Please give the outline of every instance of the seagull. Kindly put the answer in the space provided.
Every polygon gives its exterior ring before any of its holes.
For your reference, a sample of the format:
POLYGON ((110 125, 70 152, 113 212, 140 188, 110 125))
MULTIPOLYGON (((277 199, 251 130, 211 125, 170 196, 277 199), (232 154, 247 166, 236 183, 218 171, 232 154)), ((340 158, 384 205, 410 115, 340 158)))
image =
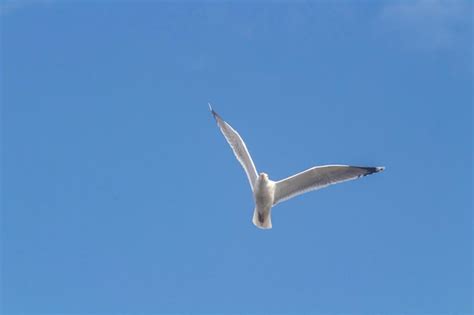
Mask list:
POLYGON ((247 148, 244 142, 238 133, 214 111, 209 102, 209 108, 216 121, 218 126, 232 149, 234 154, 246 173, 252 190, 255 204, 252 221, 255 226, 261 229, 272 229, 271 216, 272 207, 283 201, 287 200, 307 192, 323 188, 333 184, 340 183, 383 171, 386 167, 367 167, 343 165, 332 165, 316 166, 284 179, 277 181, 270 180, 267 174, 262 172, 258 173, 247 148))

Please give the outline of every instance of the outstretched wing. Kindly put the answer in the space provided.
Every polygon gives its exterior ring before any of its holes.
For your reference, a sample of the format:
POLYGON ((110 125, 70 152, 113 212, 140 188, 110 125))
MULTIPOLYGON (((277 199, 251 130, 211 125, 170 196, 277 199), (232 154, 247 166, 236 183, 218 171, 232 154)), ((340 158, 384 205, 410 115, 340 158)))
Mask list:
POLYGON ((284 201, 296 196, 312 190, 323 188, 332 184, 340 183, 346 181, 356 179, 360 177, 383 171, 385 167, 364 167, 341 165, 329 165, 325 166, 317 166, 277 182, 275 188, 274 204, 284 201))
POLYGON ((238 133, 216 113, 209 104, 210 109, 220 129, 227 141, 230 145, 236 157, 244 169, 247 175, 250 184, 253 190, 257 177, 257 171, 244 142, 238 133))

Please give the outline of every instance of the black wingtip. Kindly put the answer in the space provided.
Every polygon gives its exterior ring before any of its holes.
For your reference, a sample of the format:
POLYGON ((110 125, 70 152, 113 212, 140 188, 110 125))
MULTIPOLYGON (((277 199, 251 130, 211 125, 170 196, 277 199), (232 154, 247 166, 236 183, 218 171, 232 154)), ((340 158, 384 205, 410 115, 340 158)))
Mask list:
POLYGON ((380 172, 385 170, 385 167, 381 166, 383 167, 361 167, 368 172, 363 175, 364 176, 365 176, 380 172))
POLYGON ((217 122, 218 117, 219 119, 220 117, 213 109, 210 103, 208 101, 209 108, 214 118, 217 122))

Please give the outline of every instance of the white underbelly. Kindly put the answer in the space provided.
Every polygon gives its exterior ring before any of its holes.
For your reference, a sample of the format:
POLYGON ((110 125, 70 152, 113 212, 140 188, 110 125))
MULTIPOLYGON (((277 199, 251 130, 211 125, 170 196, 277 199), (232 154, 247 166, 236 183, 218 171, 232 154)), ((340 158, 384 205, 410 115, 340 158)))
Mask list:
POLYGON ((256 207, 260 209, 268 209, 272 207, 273 206, 274 194, 274 185, 271 181, 265 184, 267 185, 258 185, 255 190, 254 194, 255 204, 256 202, 256 207))

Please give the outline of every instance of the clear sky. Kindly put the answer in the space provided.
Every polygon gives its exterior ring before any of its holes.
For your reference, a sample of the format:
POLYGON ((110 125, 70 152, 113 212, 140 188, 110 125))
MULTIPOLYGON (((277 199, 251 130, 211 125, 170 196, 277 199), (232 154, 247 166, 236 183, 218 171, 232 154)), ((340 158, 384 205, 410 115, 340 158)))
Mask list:
POLYGON ((473 4, 469 1, 388 1, 236 2, 28 1, 1 1, 1 158, 1 314, 117 314, 203 313, 410 314, 467 314, 473 312, 472 130, 473 80, 473 4), (273 211, 273 230, 259 230, 251 223, 253 202, 248 180, 208 111, 207 102, 243 136, 259 171, 268 172, 271 179, 280 179, 318 164, 345 164, 388 167, 383 173, 313 192, 278 205, 273 211))

